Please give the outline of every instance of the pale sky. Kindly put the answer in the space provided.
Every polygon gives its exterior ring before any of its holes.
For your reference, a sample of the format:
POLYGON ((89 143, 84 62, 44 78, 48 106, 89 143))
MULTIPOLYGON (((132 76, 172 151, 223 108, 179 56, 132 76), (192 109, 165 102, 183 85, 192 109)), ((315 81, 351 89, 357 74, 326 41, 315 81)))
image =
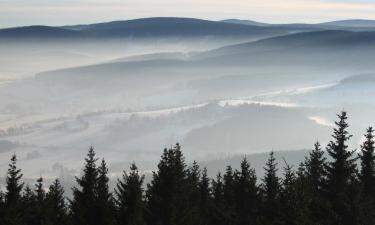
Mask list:
POLYGON ((16 26, 33 25, 54 25, 81 24, 119 20, 123 20, 147 17, 154 17, 158 16, 165 17, 190 17, 215 20, 233 18, 254 20, 263 22, 278 23, 303 22, 312 23, 345 19, 375 19, 375 0, 0 0, 0 28, 16 26))

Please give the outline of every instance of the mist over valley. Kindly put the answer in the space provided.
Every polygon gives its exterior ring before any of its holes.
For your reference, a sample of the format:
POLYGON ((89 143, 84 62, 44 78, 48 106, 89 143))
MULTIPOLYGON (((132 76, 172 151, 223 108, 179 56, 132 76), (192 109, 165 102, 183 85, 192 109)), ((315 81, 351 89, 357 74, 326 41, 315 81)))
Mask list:
POLYGON ((51 27, 46 25, 0 29, 0 169, 5 172, 11 154, 17 153, 26 178, 41 176, 48 178, 77 175, 81 168, 83 158, 91 144, 109 163, 110 173, 115 177, 134 160, 142 171, 147 173, 155 168, 162 149, 179 142, 189 162, 195 159, 213 169, 212 174, 217 172, 216 163, 245 155, 263 154, 272 151, 293 151, 287 155, 295 154, 299 162, 301 153, 312 148, 317 139, 324 145, 328 143, 336 113, 345 110, 349 112, 350 131, 355 135, 351 140, 351 147, 358 149, 367 126, 374 124, 375 102, 373 98, 375 77, 373 60, 375 56, 375 24, 371 21, 341 21, 317 24, 270 24, 239 20, 212 21, 186 18, 147 18, 143 19, 94 24, 51 27))

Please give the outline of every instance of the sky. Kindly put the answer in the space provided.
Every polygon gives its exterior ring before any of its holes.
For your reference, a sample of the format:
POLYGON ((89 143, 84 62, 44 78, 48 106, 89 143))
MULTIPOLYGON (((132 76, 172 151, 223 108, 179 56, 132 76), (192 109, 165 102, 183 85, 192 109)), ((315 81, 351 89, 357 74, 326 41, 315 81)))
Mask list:
POLYGON ((291 23, 297 22, 314 23, 345 19, 375 19, 375 0, 0 0, 0 28, 31 25, 54 25, 83 24, 108 21, 133 19, 147 17, 191 17, 204 19, 217 20, 232 18, 255 20, 260 22, 279 23, 291 23))

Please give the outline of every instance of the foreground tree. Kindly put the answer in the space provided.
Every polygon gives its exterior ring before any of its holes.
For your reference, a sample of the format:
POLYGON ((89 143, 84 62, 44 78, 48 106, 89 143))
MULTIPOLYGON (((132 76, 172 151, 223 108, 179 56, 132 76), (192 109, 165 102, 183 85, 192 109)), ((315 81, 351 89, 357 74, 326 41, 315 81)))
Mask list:
POLYGON ((277 224, 281 224, 280 217, 280 189, 281 191, 280 180, 277 174, 277 165, 276 160, 274 157, 274 152, 272 151, 267 162, 265 168, 264 166, 265 171, 265 175, 263 179, 262 190, 261 188, 263 200, 261 224, 272 225, 277 224))
POLYGON ((187 169, 187 181, 189 196, 189 200, 191 200, 187 203, 191 204, 187 207, 189 211, 190 217, 190 221, 186 221, 187 223, 192 224, 199 224, 201 223, 200 219, 200 209, 201 211, 200 202, 200 196, 199 185, 201 173, 200 167, 196 161, 193 161, 192 165, 187 169))
POLYGON ((306 202, 310 212, 310 222, 317 224, 322 224, 327 218, 327 214, 328 208, 326 200, 323 195, 323 189, 325 180, 326 172, 325 168, 326 158, 324 157, 324 153, 319 142, 316 142, 313 149, 305 159, 304 165, 306 169, 305 173, 306 177, 306 184, 304 190, 308 199, 306 202))
POLYGON ((191 221, 191 211, 189 207, 190 203, 189 194, 189 186, 187 182, 187 171, 185 161, 179 144, 176 144, 173 148, 164 150, 161 160, 158 165, 158 171, 153 173, 153 179, 148 186, 147 195, 147 204, 149 212, 149 224, 160 225, 189 225, 188 222, 191 221))
POLYGON ((349 195, 349 190, 354 183, 356 170, 355 158, 353 156, 356 150, 348 150, 347 142, 352 137, 347 130, 349 126, 347 122, 347 113, 343 111, 338 117, 339 121, 335 122, 334 134, 332 136, 334 140, 330 141, 327 147, 327 151, 332 160, 325 165, 325 168, 327 172, 326 192, 326 196, 330 203, 332 211, 331 213, 332 224, 356 224, 355 211, 351 198, 349 195))
POLYGON ((325 163, 326 159, 324 156, 324 151, 322 150, 319 142, 315 142, 314 149, 310 152, 308 157, 306 157, 305 161, 306 173, 306 177, 308 181, 311 188, 311 191, 314 192, 314 195, 319 195, 322 189, 324 182, 324 178, 326 174, 325 167, 325 163))
POLYGON ((375 151, 374 141, 374 137, 373 133, 374 131, 372 127, 369 127, 365 136, 366 139, 361 147, 361 152, 359 156, 361 163, 361 169, 359 174, 359 178, 362 185, 362 192, 365 197, 374 199, 375 195, 375 156, 374 149, 375 151))
POLYGON ((17 159, 16 155, 13 155, 10 162, 7 174, 6 181, 5 205, 6 216, 5 221, 7 222, 4 224, 14 225, 18 225, 23 224, 22 217, 23 213, 22 211, 21 196, 21 192, 23 188, 24 184, 21 180, 22 176, 21 170, 17 168, 17 159))
POLYGON ((374 131, 372 127, 369 127, 365 135, 365 140, 361 147, 361 152, 359 156, 361 164, 361 168, 359 174, 359 180, 361 187, 360 210, 360 224, 375 224, 375 213, 373 209, 375 205, 375 168, 374 137, 373 133, 374 131))
POLYGON ((259 203, 258 198, 258 188, 256 183, 257 179, 255 172, 255 170, 251 168, 249 163, 246 158, 241 161, 240 170, 235 172, 237 174, 235 182, 234 194, 235 202, 235 208, 237 216, 237 224, 242 225, 255 224, 257 220, 258 212, 259 214, 258 203, 259 203))
POLYGON ((118 182, 115 191, 117 211, 116 220, 117 225, 145 225, 144 216, 144 212, 143 189, 144 176, 139 174, 137 166, 133 163, 130 168, 130 173, 123 172, 122 180, 118 180, 118 182))
POLYGON ((224 205, 224 218, 225 224, 231 225, 236 223, 237 219, 237 215, 235 209, 235 198, 234 194, 235 184, 235 175, 232 167, 229 164, 226 169, 225 173, 223 177, 223 196, 225 204, 224 205))
POLYGON ((50 186, 48 191, 46 195, 46 199, 45 203, 46 207, 45 220, 45 224, 50 225, 64 225, 68 224, 69 220, 68 219, 66 202, 64 196, 64 190, 60 183, 58 179, 56 179, 50 186))
POLYGON ((45 209, 46 211, 45 202, 45 191, 43 187, 43 178, 41 177, 37 179, 37 183, 35 185, 36 208, 35 211, 36 211, 34 216, 35 218, 35 224, 45 224, 44 217, 45 219, 45 209))
MULTIPOLYGON (((312 214, 310 208, 311 200, 311 196, 309 193, 309 189, 310 185, 307 178, 306 173, 306 166, 305 164, 301 162, 296 172, 296 178, 294 184, 295 196, 295 210, 296 208, 295 217, 296 215, 295 222, 297 224, 303 224, 308 225, 317 224, 321 224, 323 223, 317 222, 312 218, 312 214)), ((319 220, 322 221, 324 220, 319 220)))
POLYGON ((213 224, 217 225, 221 225, 225 224, 225 207, 224 192, 224 188, 223 179, 221 173, 219 172, 216 177, 216 181, 214 178, 212 181, 212 194, 213 200, 212 198, 213 204, 213 208, 211 217, 212 223, 213 224))
POLYGON ((40 220, 38 212, 38 204, 37 197, 34 191, 28 186, 27 185, 23 192, 20 205, 21 205, 22 217, 21 216, 22 222, 23 224, 32 225, 36 225, 40 224, 40 220))
POLYGON ((105 225, 110 225, 114 224, 114 214, 113 212, 114 206, 112 194, 109 192, 109 188, 108 181, 109 183, 108 173, 108 169, 106 163, 104 159, 102 159, 101 163, 97 170, 98 175, 97 179, 97 183, 95 189, 95 206, 96 214, 95 216, 96 220, 96 224, 105 225))
POLYGON ((21 197, 21 192, 24 185, 21 181, 23 174, 21 173, 21 169, 18 169, 16 163, 17 165, 17 159, 16 155, 13 155, 11 159, 11 163, 9 165, 6 181, 6 188, 5 201, 8 207, 10 207, 17 204, 21 197))
POLYGON ((213 205, 211 197, 210 179, 208 177, 207 172, 207 168, 203 168, 202 174, 198 185, 199 195, 199 218, 198 225, 207 225, 212 223, 211 216, 213 212, 213 205))
POLYGON ((297 200, 296 183, 296 175, 291 166, 285 162, 284 173, 284 178, 282 181, 282 185, 280 193, 281 211, 281 215, 283 219, 283 224, 296 225, 298 224, 296 222, 298 209, 296 208, 297 204, 296 205, 297 200))
POLYGON ((85 159, 84 175, 80 178, 76 177, 76 181, 79 187, 73 187, 73 199, 71 202, 71 211, 72 221, 74 225, 97 225, 96 214, 96 187, 98 175, 96 164, 97 159, 95 156, 95 150, 91 147, 85 159))

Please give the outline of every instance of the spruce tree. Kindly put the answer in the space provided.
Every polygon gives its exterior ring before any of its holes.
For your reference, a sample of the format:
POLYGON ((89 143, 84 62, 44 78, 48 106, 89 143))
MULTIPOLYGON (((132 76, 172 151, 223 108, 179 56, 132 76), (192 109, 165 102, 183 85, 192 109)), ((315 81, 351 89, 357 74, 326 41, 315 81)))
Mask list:
MULTIPOLYGON (((306 187, 304 188, 309 201, 306 201, 306 205, 308 206, 310 213, 310 219, 312 223, 320 224, 327 219, 327 215, 328 207, 326 200, 322 194, 322 192, 324 185, 326 173, 325 167, 326 159, 324 156, 324 152, 321 148, 320 142, 316 142, 313 149, 305 159, 304 165, 306 169, 305 173, 306 177, 306 187)), ((301 173, 300 177, 303 175, 301 173)))
POLYGON ((218 206, 223 204, 224 200, 223 181, 221 173, 219 172, 216 177, 216 181, 214 178, 212 181, 212 192, 214 203, 218 206))
POLYGON ((347 130, 349 126, 347 122, 347 113, 344 111, 338 115, 338 121, 335 122, 336 127, 334 128, 334 132, 332 136, 334 140, 330 141, 327 147, 327 151, 332 160, 324 165, 327 172, 326 191, 327 197, 330 202, 332 211, 331 217, 333 224, 355 224, 355 218, 352 212, 352 207, 349 195, 348 194, 349 189, 352 182, 355 178, 356 168, 355 159, 353 156, 356 150, 348 150, 347 142, 352 137, 347 130))
POLYGON ((296 187, 297 187, 296 181, 297 183, 297 178, 295 173, 290 165, 285 162, 284 173, 284 178, 282 181, 282 185, 280 197, 281 207, 281 213, 282 223, 286 225, 299 225, 298 221, 297 220, 299 215, 298 214, 299 208, 297 208, 297 191, 296 187))
POLYGON ((37 179, 37 183, 35 185, 35 192, 36 204, 35 209, 36 211, 34 216, 35 218, 35 224, 43 224, 45 223, 44 219, 45 215, 45 191, 43 188, 43 178, 41 177, 37 179))
POLYGON ((22 220, 21 220, 23 212, 22 211, 21 196, 21 192, 23 188, 24 184, 21 180, 22 176, 21 170, 17 168, 17 158, 15 154, 11 158, 11 162, 10 162, 6 178, 6 187, 5 200, 6 216, 5 221, 6 219, 6 224, 13 225, 18 225, 22 224, 22 220))
POLYGON ((199 190, 200 172, 201 174, 200 168, 197 162, 195 160, 192 165, 188 168, 187 173, 187 185, 189 186, 188 190, 189 194, 189 200, 191 200, 187 203, 191 205, 188 206, 190 217, 187 219, 190 219, 190 221, 186 221, 187 223, 192 224, 199 224, 200 222, 200 194, 199 190))
POLYGON ((322 190, 322 186, 324 182, 325 172, 325 167, 324 167, 326 159, 324 156, 324 151, 322 150, 319 142, 315 142, 314 149, 310 152, 308 157, 306 157, 305 162, 306 170, 306 174, 309 184, 314 195, 318 195, 321 190, 322 190))
POLYGON ((32 225, 36 225, 40 224, 40 223, 37 204, 38 204, 37 197, 34 191, 27 185, 24 190, 22 195, 21 202, 21 207, 23 207, 19 210, 22 212, 22 220, 23 224, 32 225))
POLYGON ((280 180, 277 174, 278 168, 277 170, 277 165, 276 160, 274 157, 274 152, 272 151, 269 156, 269 158, 264 168, 265 170, 265 175, 263 179, 262 189, 263 200, 262 213, 261 223, 268 225, 280 224, 280 180))
POLYGON ((214 178, 212 181, 212 195, 213 207, 211 219, 212 219, 212 224, 219 225, 224 225, 225 223, 225 207, 224 192, 224 188, 223 179, 221 173, 219 172, 216 177, 216 181, 214 178))
POLYGON ((89 151, 85 160, 84 174, 80 178, 76 176, 76 181, 79 187, 73 187, 73 199, 71 202, 71 213, 73 225, 96 225, 96 186, 97 182, 98 174, 96 163, 97 159, 93 147, 90 147, 89 151))
POLYGON ((176 146, 172 148, 164 150, 161 160, 158 165, 158 171, 153 173, 153 179, 147 189, 147 204, 149 212, 149 223, 156 225, 191 225, 187 223, 191 218, 191 209, 189 209, 189 186, 187 182, 187 170, 184 158, 178 143, 176 146))
POLYGON ((361 168, 359 174, 359 182, 361 186, 360 207, 359 218, 360 216, 360 224, 375 224, 375 212, 374 208, 375 204, 375 166, 374 141, 373 128, 369 127, 365 136, 365 140, 361 147, 361 152, 359 156, 361 164, 361 168))
POLYGON ((229 225, 231 224, 235 224, 237 219, 237 215, 235 209, 235 198, 234 194, 235 184, 235 178, 236 174, 234 173, 233 169, 229 164, 226 169, 225 173, 223 177, 223 197, 225 202, 224 207, 224 209, 225 223, 229 225))
POLYGON ((130 168, 130 173, 123 172, 122 180, 118 180, 115 192, 117 210, 116 221, 117 225, 145 225, 144 216, 144 212, 143 189, 144 175, 140 176, 137 166, 133 163, 130 168))
POLYGON ((22 189, 24 185, 21 181, 23 174, 21 173, 21 169, 18 169, 16 163, 17 165, 17 160, 16 155, 13 155, 11 159, 11 163, 9 165, 6 181, 6 189, 5 200, 7 207, 11 207, 17 205, 18 201, 20 200, 21 194, 22 189))
POLYGON ((242 225, 255 224, 257 220, 258 208, 258 188, 256 183, 257 179, 255 172, 255 170, 251 168, 249 163, 245 157, 241 162, 240 170, 234 173, 237 174, 235 182, 235 194, 234 192, 235 198, 235 207, 236 213, 238 217, 237 224, 242 225))
POLYGON ((108 184, 109 180, 108 175, 108 169, 106 163, 104 159, 102 159, 101 163, 97 170, 98 175, 97 180, 97 182, 95 188, 95 201, 96 209, 95 207, 96 213, 96 224, 101 225, 112 225, 114 222, 114 216, 113 212, 114 207, 112 195, 109 191, 109 187, 108 184))
POLYGON ((369 127, 365 136, 366 139, 361 147, 361 152, 359 156, 361 163, 361 167, 359 175, 359 178, 362 185, 362 193, 364 194, 365 198, 371 198, 375 199, 375 157, 374 148, 375 150, 374 141, 374 137, 373 133, 374 131, 372 127, 369 127))
POLYGON ((37 183, 35 185, 35 189, 37 201, 40 203, 43 203, 45 199, 45 190, 43 188, 43 178, 41 177, 37 179, 37 183))
POLYGON ((58 179, 55 179, 53 183, 51 184, 47 193, 45 202, 46 206, 46 210, 45 217, 46 225, 64 225, 68 224, 69 220, 68 221, 67 207, 64 195, 64 190, 60 183, 58 179))
POLYGON ((201 177, 198 185, 199 195, 199 211, 200 215, 199 216, 199 220, 197 225, 207 225, 211 223, 211 219, 210 219, 212 212, 213 208, 212 205, 211 194, 210 181, 207 174, 207 169, 205 166, 202 171, 201 177))
POLYGON ((296 216, 295 220, 297 225, 298 224, 304 224, 308 225, 319 224, 324 224, 320 222, 315 222, 318 221, 323 221, 322 219, 318 220, 316 218, 312 219, 312 216, 310 210, 311 199, 311 195, 309 193, 309 189, 310 187, 307 179, 306 172, 306 166, 305 164, 301 162, 296 173, 295 186, 294 188, 296 193, 295 194, 296 196, 295 207, 297 210, 295 214, 296 216))

